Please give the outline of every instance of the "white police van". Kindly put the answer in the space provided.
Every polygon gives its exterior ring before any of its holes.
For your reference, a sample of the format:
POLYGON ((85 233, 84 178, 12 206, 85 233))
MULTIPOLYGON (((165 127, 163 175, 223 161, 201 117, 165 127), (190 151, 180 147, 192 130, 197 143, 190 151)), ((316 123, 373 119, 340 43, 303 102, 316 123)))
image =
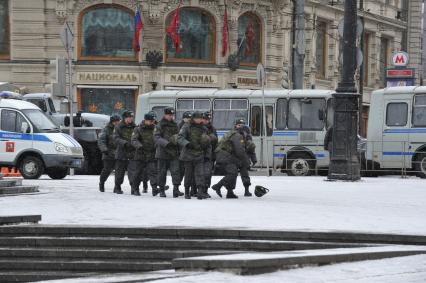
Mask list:
POLYGON ((83 151, 81 146, 75 139, 68 135, 60 132, 59 128, 35 105, 25 101, 13 99, 4 99, 0 98, 0 166, 18 167, 23 177, 27 179, 37 179, 44 173, 48 174, 52 179, 63 179, 68 173, 68 168, 80 168, 83 160, 83 151))

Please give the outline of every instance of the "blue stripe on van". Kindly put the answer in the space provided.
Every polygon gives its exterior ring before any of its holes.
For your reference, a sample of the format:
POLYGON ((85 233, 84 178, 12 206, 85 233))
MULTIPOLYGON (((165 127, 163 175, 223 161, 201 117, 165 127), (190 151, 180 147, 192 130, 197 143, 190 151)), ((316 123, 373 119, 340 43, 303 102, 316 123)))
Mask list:
POLYGON ((273 154, 274 157, 283 158, 287 155, 286 154, 278 153, 277 154, 273 154))
POLYGON ((273 134, 273 136, 297 136, 298 134, 298 132, 281 131, 280 131, 274 131, 273 134))
POLYGON ((404 155, 409 156, 416 154, 413 152, 384 152, 381 154, 388 156, 400 156, 404 155))
POLYGON ((392 134, 407 133, 426 133, 426 128, 410 128, 412 129, 406 128, 408 129, 402 128, 404 129, 387 129, 382 132, 392 134))
POLYGON ((25 134, 6 132, 0 132, 0 139, 4 139, 23 140, 29 140, 45 142, 51 142, 51 140, 46 136, 42 134, 25 134))

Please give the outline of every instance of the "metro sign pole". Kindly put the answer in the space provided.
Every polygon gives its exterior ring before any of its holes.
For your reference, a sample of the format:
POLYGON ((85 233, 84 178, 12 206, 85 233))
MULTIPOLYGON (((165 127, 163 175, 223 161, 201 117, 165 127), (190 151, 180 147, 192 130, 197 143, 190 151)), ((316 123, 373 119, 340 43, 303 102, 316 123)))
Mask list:
POLYGON ((357 0, 345 0, 344 24, 343 41, 343 64, 341 76, 341 80, 338 85, 336 92, 333 96, 333 102, 334 114, 332 136, 332 145, 330 155, 330 163, 328 176, 328 180, 336 180, 355 181, 360 179, 360 162, 358 158, 357 146, 358 124, 358 102, 359 96, 355 84, 354 76, 357 64, 356 63, 357 6, 357 0))

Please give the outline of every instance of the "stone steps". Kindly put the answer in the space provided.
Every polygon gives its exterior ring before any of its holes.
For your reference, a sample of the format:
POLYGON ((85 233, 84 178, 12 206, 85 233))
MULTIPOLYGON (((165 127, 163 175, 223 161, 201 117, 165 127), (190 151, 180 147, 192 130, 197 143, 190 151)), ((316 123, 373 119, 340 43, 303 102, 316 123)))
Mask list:
POLYGON ((62 259, 50 259, 50 260, 42 258, 29 259, 25 258, 18 258, 16 259, 0 259, 0 270, 7 271, 19 270, 46 271, 62 271, 85 272, 108 272, 112 273, 117 272, 142 272, 160 270, 171 269, 172 265, 170 261, 136 260, 112 259, 104 260, 74 259, 72 260, 62 259))
POLYGON ((96 275, 96 273, 83 273, 60 271, 62 272, 52 271, 27 271, 23 270, 19 271, 4 271, 0 270, 0 282, 4 283, 15 282, 31 282, 45 280, 63 279, 70 278, 78 278, 96 275))
POLYGON ((35 247, 39 248, 50 247, 59 247, 106 248, 132 248, 140 250, 149 249, 162 249, 174 250, 187 249, 210 250, 216 250, 263 251, 277 251, 290 250, 313 249, 351 247, 355 245, 336 243, 328 243, 288 241, 243 240, 223 239, 216 240, 206 239, 163 239, 141 238, 119 238, 83 237, 79 238, 71 237, 0 237, 0 247, 35 247))
POLYGON ((43 258, 51 260, 52 259, 78 259, 82 258, 87 259, 135 259, 146 260, 150 259, 155 260, 171 260, 175 258, 190 257, 194 257, 208 255, 216 255, 237 253, 242 251, 234 251, 230 250, 226 251, 220 250, 175 250, 175 251, 155 249, 149 250, 121 249, 113 248, 98 249, 66 248, 62 247, 52 248, 22 248, 4 247, 0 249, 0 259, 7 258, 11 259, 26 258, 43 258))
POLYGON ((193 228, 159 227, 133 227, 75 226, 48 225, 18 225, 16 226, 0 227, 0 236, 50 236, 89 237, 152 238, 160 239, 164 238, 169 239, 176 239, 180 238, 191 239, 234 239, 242 240, 246 239, 253 240, 294 241, 323 242, 340 243, 398 244, 426 245, 426 236, 420 235, 380 234, 338 231, 278 231, 224 229, 218 228, 213 229, 193 228))
POLYGON ((22 184, 22 179, 14 178, 2 178, 4 179, 0 179, 0 188, 16 186, 21 186, 22 184))
POLYGON ((14 186, 12 187, 4 187, 0 188, 0 195, 15 195, 22 194, 39 192, 38 187, 36 186, 14 186))

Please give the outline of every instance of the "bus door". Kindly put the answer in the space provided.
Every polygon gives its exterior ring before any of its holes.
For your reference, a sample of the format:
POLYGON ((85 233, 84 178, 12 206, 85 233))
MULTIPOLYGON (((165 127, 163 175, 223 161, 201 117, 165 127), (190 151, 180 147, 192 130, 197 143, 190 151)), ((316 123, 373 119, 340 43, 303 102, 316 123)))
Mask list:
POLYGON ((258 160, 258 166, 266 166, 266 154, 264 146, 265 142, 268 146, 268 161, 270 166, 272 166, 273 156, 273 141, 271 137, 273 133, 273 104, 265 104, 266 114, 266 130, 267 142, 262 140, 263 124, 263 110, 262 104, 251 104, 250 120, 250 124, 251 132, 253 137, 253 141, 256 146, 256 153, 258 160))
MULTIPOLYGON (((411 108, 411 99, 386 99, 385 96, 384 105, 384 109, 385 113, 384 118, 384 124, 382 136, 382 157, 381 168, 403 168, 410 164, 411 157, 409 147, 409 125, 410 117, 409 113, 411 108)), ((373 152, 373 156, 381 153, 373 152)), ((370 141, 374 143, 379 141, 370 141)))

